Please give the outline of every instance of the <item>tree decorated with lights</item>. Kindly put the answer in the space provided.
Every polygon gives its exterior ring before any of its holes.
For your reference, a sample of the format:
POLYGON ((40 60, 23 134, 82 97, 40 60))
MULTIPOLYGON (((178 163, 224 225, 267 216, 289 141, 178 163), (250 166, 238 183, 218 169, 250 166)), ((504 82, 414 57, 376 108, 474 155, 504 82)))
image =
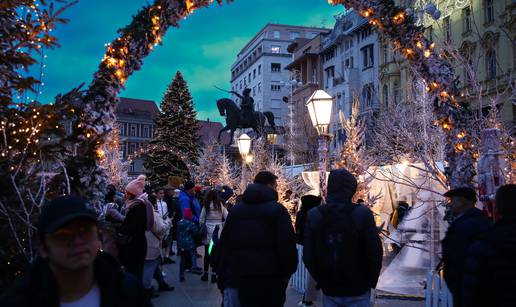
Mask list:
POLYGON ((218 184, 219 174, 221 172, 224 155, 220 149, 221 147, 214 139, 207 144, 200 151, 200 156, 198 161, 198 165, 193 166, 194 171, 192 176, 195 182, 205 184, 211 186, 218 184))
POLYGON ((221 185, 226 185, 232 188, 238 185, 240 179, 238 170, 234 166, 230 161, 225 152, 223 152, 221 162, 220 169, 217 175, 217 183, 221 185))
POLYGON ((167 89, 161 104, 161 111, 156 120, 154 138, 150 143, 145 159, 144 165, 150 174, 149 178, 152 183, 159 184, 166 184, 168 176, 179 176, 185 178, 190 176, 186 165, 196 165, 198 161, 200 149, 198 139, 198 125, 192 99, 186 83, 182 75, 178 70, 172 82, 167 89))
POLYGON ((119 129, 115 127, 111 132, 108 140, 102 147, 98 152, 99 158, 99 165, 107 171, 109 178, 109 183, 114 185, 118 190, 123 190, 125 186, 128 182, 128 172, 130 167, 131 161, 129 160, 124 161, 122 158, 122 154, 120 150, 120 142, 119 129))
POLYGON ((354 175, 358 182, 357 190, 354 196, 354 201, 360 199, 367 200, 368 185, 372 179, 372 177, 366 175, 367 170, 374 165, 372 157, 366 152, 366 123, 365 118, 358 118, 359 108, 359 98, 354 94, 352 102, 352 109, 350 118, 346 119, 341 111, 339 114, 339 120, 346 133, 346 140, 340 154, 340 160, 336 162, 338 167, 344 167, 354 175))

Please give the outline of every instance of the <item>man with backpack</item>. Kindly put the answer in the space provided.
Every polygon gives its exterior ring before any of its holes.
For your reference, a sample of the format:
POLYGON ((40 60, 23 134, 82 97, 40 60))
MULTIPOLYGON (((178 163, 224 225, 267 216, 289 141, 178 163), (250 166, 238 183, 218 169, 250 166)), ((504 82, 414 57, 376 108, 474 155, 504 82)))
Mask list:
POLYGON ((376 287, 382 264, 382 246, 374 220, 372 212, 365 206, 352 203, 352 198, 356 191, 357 181, 351 173, 344 169, 331 170, 328 181, 326 204, 312 209, 308 213, 305 227, 303 260, 308 270, 323 293, 323 303, 324 307, 341 306, 347 306, 366 307, 370 306, 370 290, 376 287))

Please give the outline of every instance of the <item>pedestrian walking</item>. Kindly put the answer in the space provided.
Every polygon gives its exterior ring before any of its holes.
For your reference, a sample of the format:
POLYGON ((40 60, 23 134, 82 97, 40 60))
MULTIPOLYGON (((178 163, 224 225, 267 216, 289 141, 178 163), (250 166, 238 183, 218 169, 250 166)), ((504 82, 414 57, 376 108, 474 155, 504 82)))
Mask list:
MULTIPOLYGON (((296 231, 296 243, 301 246, 305 245, 304 244, 304 233, 306 218, 308 211, 320 205, 322 199, 318 196, 308 194, 301 197, 301 205, 299 210, 296 215, 295 227, 296 231)), ((308 271, 305 278, 305 290, 300 306, 312 306, 314 301, 318 301, 320 292, 316 287, 317 286, 315 281, 308 271)))
MULTIPOLYGON (((150 195, 149 200, 153 206, 154 210, 154 224, 152 228, 145 233, 147 244, 147 250, 144 264, 143 285, 149 297, 153 296, 152 280, 155 273, 161 274, 161 272, 158 268, 161 262, 162 256, 162 244, 163 240, 171 226, 170 220, 164 220, 157 204, 157 197, 150 195)), ((162 278, 159 281, 159 289, 164 291, 165 287, 169 291, 173 291, 174 288, 165 283, 162 278)))
POLYGON ((464 271, 464 261, 467 255, 467 252, 473 241, 478 235, 484 232, 489 228, 490 224, 483 215, 482 211, 475 207, 477 200, 476 192, 471 188, 463 187, 448 191, 443 195, 450 200, 449 204, 453 219, 442 242, 442 259, 444 278, 453 296, 454 307, 462 307, 461 295, 462 283, 464 271))
POLYGON ((277 177, 268 171, 262 171, 256 175, 253 184, 249 185, 243 194, 242 202, 234 206, 225 223, 221 236, 220 244, 222 272, 229 286, 224 290, 225 306, 227 300, 234 300, 237 293, 240 304, 245 307, 264 306, 272 307, 283 306, 285 299, 285 291, 290 278, 297 268, 297 252, 295 244, 295 235, 291 220, 286 208, 278 203, 278 195, 275 189, 277 177))
POLYGON ((169 210, 169 206, 165 200, 165 192, 164 188, 158 188, 155 190, 156 198, 156 206, 159 213, 161 217, 165 222, 171 224, 167 231, 163 239, 162 246, 162 264, 172 264, 176 262, 170 258, 170 246, 172 243, 172 236, 171 232, 173 213, 169 210))
POLYGON ((482 234, 471 244, 466 259, 461 293, 462 297, 462 306, 469 307, 475 307, 486 306, 495 307, 516 306, 516 261, 516 184, 508 184, 499 188, 495 197, 495 209, 496 221, 493 227, 482 234))
POLYGON ((195 251, 196 249, 195 238, 198 234, 199 230, 198 226, 192 221, 193 217, 190 207, 183 210, 182 218, 178 224, 178 250, 180 257, 180 263, 179 278, 182 283, 185 280, 184 273, 188 267, 194 269, 192 260, 195 259, 195 251))
MULTIPOLYGON (((208 280, 210 264, 210 259, 209 250, 210 244, 214 235, 219 236, 218 232, 222 230, 224 223, 227 218, 228 213, 226 209, 222 204, 222 202, 219 197, 219 193, 215 190, 211 189, 206 194, 204 198, 203 207, 201 211, 200 220, 201 225, 204 224, 206 228, 206 235, 203 239, 203 244, 205 249, 204 258, 204 272, 200 280, 206 281, 208 280), (214 233, 216 228, 218 233, 214 234, 214 233)), ((212 269, 211 282, 216 284, 216 274, 212 269)))
POLYGON ((344 169, 337 169, 330 172, 328 180, 326 204, 312 209, 308 212, 304 233, 304 239, 303 260, 309 272, 317 283, 323 294, 323 305, 327 307, 340 306, 355 307, 366 307, 371 306, 370 298, 372 289, 376 287, 382 264, 382 246, 374 220, 372 212, 365 206, 352 203, 352 198, 356 191, 357 181, 351 173, 344 169))
POLYGON ((119 248, 120 252, 119 259, 126 271, 136 275, 139 280, 143 280, 143 269, 147 247, 145 232, 153 226, 153 212, 150 213, 151 217, 148 216, 147 203, 147 196, 143 192, 145 184, 145 176, 141 175, 138 178, 130 182, 126 187, 126 201, 125 205, 127 212, 123 223, 120 229, 120 233, 125 236, 124 241, 119 243, 119 248))
POLYGON ((43 206, 38 223, 38 232, 39 256, 19 281, 0 300, 0 307, 24 307, 43 306, 47 307, 72 306, 107 307, 111 306, 140 307, 151 306, 150 302, 146 297, 140 280, 133 276, 124 272, 116 260, 110 255, 100 251, 101 247, 97 225, 97 218, 95 213, 88 208, 85 201, 79 198, 71 196, 60 196, 43 206))

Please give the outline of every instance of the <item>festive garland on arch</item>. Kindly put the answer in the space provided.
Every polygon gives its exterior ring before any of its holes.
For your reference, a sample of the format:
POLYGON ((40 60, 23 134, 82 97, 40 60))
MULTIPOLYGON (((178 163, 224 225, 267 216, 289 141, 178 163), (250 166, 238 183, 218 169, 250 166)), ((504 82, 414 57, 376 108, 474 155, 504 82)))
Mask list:
POLYGON ((434 98, 433 111, 437 118, 436 123, 440 125, 445 131, 447 143, 445 149, 447 164, 445 170, 449 186, 453 188, 472 185, 472 180, 475 175, 473 150, 471 150, 472 138, 467 132, 468 122, 472 117, 472 113, 465 103, 458 101, 459 92, 456 85, 454 72, 449 62, 444 58, 438 55, 434 50, 435 44, 427 39, 423 34, 423 28, 415 24, 413 15, 409 14, 412 10, 396 6, 392 0, 373 1, 369 0, 327 0, 332 5, 343 4, 347 9, 352 8, 358 11, 380 33, 390 38, 396 50, 401 54, 426 82, 427 86, 426 91, 434 98))
MULTIPOLYGON (((79 158, 68 161, 67 168, 80 181, 73 184, 75 192, 94 200, 102 198, 102 188, 106 182, 106 177, 103 171, 96 166, 99 148, 103 144, 115 121, 114 111, 117 101, 117 95, 130 75, 141 67, 143 58, 151 52, 154 46, 161 43, 161 38, 170 26, 178 27, 178 22, 189 15, 196 9, 210 5, 214 0, 155 0, 153 4, 145 7, 137 14, 129 25, 119 31, 120 36, 108 45, 105 55, 94 78, 82 100, 82 111, 79 122, 74 128, 74 133, 78 146, 77 150, 79 158)), ((395 47, 419 73, 428 84, 427 91, 435 97, 434 109, 438 122, 446 132, 447 136, 446 154, 448 163, 446 173, 451 187, 470 185, 475 174, 473 163, 474 159, 470 148, 472 140, 466 130, 470 112, 456 99, 457 91, 454 87, 454 74, 451 65, 434 51, 434 44, 423 37, 423 29, 415 25, 413 18, 403 8, 396 6, 392 0, 375 1, 367 0, 328 0, 331 5, 343 4, 346 8, 354 8, 374 27, 381 33, 391 38, 395 47)), ((221 5, 223 0, 216 0, 221 5)))

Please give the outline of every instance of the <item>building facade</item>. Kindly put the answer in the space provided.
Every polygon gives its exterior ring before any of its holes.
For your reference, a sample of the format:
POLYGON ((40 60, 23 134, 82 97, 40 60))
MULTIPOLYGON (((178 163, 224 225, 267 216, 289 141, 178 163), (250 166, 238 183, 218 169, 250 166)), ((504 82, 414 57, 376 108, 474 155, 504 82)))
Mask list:
POLYGON ((154 101, 129 98, 120 98, 120 101, 115 111, 119 131, 122 156, 124 160, 130 159, 132 161, 128 176, 135 176, 144 173, 143 161, 141 155, 144 151, 148 143, 153 139, 155 120, 159 113, 159 109, 154 101))
MULTIPOLYGON (((436 44, 436 51, 449 58, 450 62, 454 65, 462 100, 469 102, 478 115, 486 115, 490 107, 489 101, 496 101, 502 121, 513 126, 516 122, 516 108, 512 102, 514 95, 512 90, 507 90, 514 77, 516 65, 516 2, 511 0, 473 0, 469 1, 435 1, 436 5, 442 14, 437 21, 427 16, 417 21, 425 27, 425 36, 436 44)), ((381 96, 382 106, 388 107, 389 104, 410 99, 414 77, 403 60, 394 53, 392 45, 386 38, 382 38, 380 50, 380 66, 381 96)), ((427 1, 416 1, 413 5, 414 10, 421 10, 427 1)))
MULTIPOLYGON (((292 61, 292 55, 287 49, 289 45, 297 38, 308 38, 310 39, 327 30, 322 28, 295 26, 274 24, 267 24, 248 42, 238 54, 236 60, 231 67, 231 90, 240 93, 246 88, 251 89, 251 94, 255 102, 255 109, 259 111, 270 111, 274 113, 276 125, 281 127, 287 125, 288 106, 283 102, 282 98, 290 95, 291 89, 284 85, 290 80, 290 72, 284 68, 292 61)), ((234 94, 233 99, 240 101, 234 94)))
POLYGON ((293 61, 285 67, 291 72, 294 82, 289 84, 294 86, 289 104, 292 114, 291 118, 289 117, 293 122, 292 140, 286 140, 292 148, 294 156, 294 164, 301 164, 310 162, 316 160, 317 152, 317 132, 312 124, 306 108, 306 102, 313 92, 323 87, 323 74, 322 61, 320 56, 321 46, 321 40, 324 34, 330 33, 329 32, 322 32, 312 39, 298 38, 289 46, 288 51, 293 53, 293 61))
POLYGON ((347 118, 351 116, 353 97, 357 97, 359 101, 359 116, 363 116, 369 121, 379 109, 379 101, 378 97, 379 88, 378 35, 371 27, 367 21, 354 10, 350 10, 336 16, 336 22, 332 31, 322 39, 321 54, 323 73, 323 89, 334 98, 332 121, 330 132, 334 134, 331 150, 337 150, 345 140, 345 134, 339 120, 339 112, 347 118))

